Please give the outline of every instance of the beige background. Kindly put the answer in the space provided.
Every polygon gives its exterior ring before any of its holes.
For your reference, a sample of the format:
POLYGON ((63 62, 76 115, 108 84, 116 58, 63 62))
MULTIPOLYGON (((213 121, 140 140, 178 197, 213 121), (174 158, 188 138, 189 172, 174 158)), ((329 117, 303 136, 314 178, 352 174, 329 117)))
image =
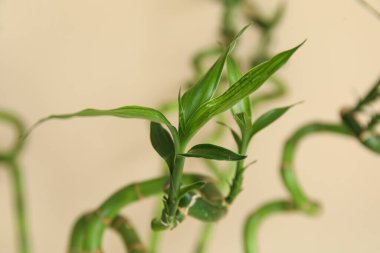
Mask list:
MULTIPOLYGON (((4 0, 0 2, 0 108, 9 108, 19 113, 29 125, 44 116, 54 113, 72 112, 85 107, 110 108, 131 103, 155 107, 165 100, 176 98, 179 87, 190 77, 189 58, 196 50, 216 42, 218 19, 221 11, 215 1, 188 0, 92 1, 4 0)), ((293 109, 282 119, 257 137, 250 150, 250 158, 260 160, 246 173, 245 190, 231 209, 228 216, 218 224, 209 252, 242 252, 241 231, 245 216, 262 202, 287 195, 279 181, 278 168, 282 141, 299 125, 315 119, 338 120, 338 110, 344 105, 353 103, 378 77, 380 62, 380 22, 354 1, 344 0, 330 0, 316 1, 294 0, 289 2, 285 18, 277 34, 276 52, 289 48, 307 38, 307 42, 280 73, 289 83, 291 94, 274 105, 282 105, 304 100, 303 104, 293 109)), ((22 161, 25 171, 34 253, 64 252, 71 224, 80 213, 95 207, 114 190, 130 182, 152 177, 160 172, 159 159, 150 146, 146 122, 135 120, 103 119, 88 119, 48 123, 34 132, 30 139, 22 161)), ((349 253, 360 252, 373 253, 380 252, 380 177, 379 158, 364 149, 354 141, 337 137, 319 136, 311 138, 303 144, 297 159, 297 171, 309 195, 319 199, 324 205, 324 212, 318 218, 310 218, 299 215, 283 215, 271 218, 264 225, 260 233, 261 253, 289 252, 296 253, 344 252, 349 253)), ((5 170, 0 170, 0 252, 10 253, 15 251, 8 176, 5 170)), ((162 252, 191 252, 193 240, 198 232, 199 222, 189 219, 175 230, 165 234, 162 252)), ((153 201, 147 201, 124 210, 134 221, 146 241, 153 201)), ((121 242, 111 233, 106 235, 105 246, 106 252, 122 252, 121 242)), ((1 138, 10 139, 10 130, 2 127, 1 138)), ((267 1, 266 10, 271 10, 279 1, 267 1)))

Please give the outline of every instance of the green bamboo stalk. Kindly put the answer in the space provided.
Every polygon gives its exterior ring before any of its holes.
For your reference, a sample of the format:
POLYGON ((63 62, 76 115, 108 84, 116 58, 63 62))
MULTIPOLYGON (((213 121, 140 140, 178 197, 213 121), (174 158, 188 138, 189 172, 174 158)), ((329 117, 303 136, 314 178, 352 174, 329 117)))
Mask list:
POLYGON ((246 220, 244 230, 244 253, 258 253, 258 231, 261 226, 262 222, 270 216, 280 213, 286 212, 293 211, 297 210, 292 202, 288 200, 277 200, 265 204, 249 215, 246 220))
MULTIPOLYGON (((128 185, 115 193, 109 198, 98 208, 96 212, 89 214, 84 229, 84 235, 83 250, 90 252, 96 252, 101 250, 102 240, 105 229, 117 215, 121 209, 130 204, 144 198, 162 193, 163 189, 167 188, 168 177, 161 177, 155 179, 149 180, 135 184, 128 185)), ((179 212, 175 214, 177 218, 189 215, 202 220, 209 221, 215 221, 224 216, 226 212, 226 208, 223 203, 223 197, 218 191, 215 185, 207 178, 203 176, 192 174, 185 174, 182 183, 188 184, 202 180, 206 183, 199 193, 195 192, 194 195, 187 197, 188 205, 180 205, 179 212)))
POLYGON ((156 179, 150 180, 137 184, 132 184, 125 187, 118 191, 105 201, 98 209, 96 213, 89 216, 85 229, 84 250, 91 252, 101 251, 101 248, 103 235, 108 223, 113 220, 120 211, 123 208, 127 205, 137 201, 140 199, 158 194, 163 190, 168 178, 166 177, 161 177, 156 179))
POLYGON ((111 225, 114 230, 119 234, 123 241, 125 246, 128 253, 146 253, 148 252, 144 245, 143 245, 139 236, 132 225, 128 219, 119 215, 112 221, 111 225))
MULTIPOLYGON (((112 228, 121 238, 128 253, 148 253, 141 241, 139 236, 132 225, 129 220, 124 217, 117 215, 112 221, 112 222, 108 224, 108 228, 112 228)), ((80 217, 75 224, 72 230, 71 235, 70 241, 68 249, 68 253, 84 253, 88 252, 84 250, 85 228, 89 218, 92 215, 86 214, 80 217)))
MULTIPOLYGON (((230 204, 234 203, 233 202, 242 190, 243 178, 244 172, 246 167, 245 166, 244 160, 240 161, 239 160, 236 164, 235 174, 233 180, 232 179, 232 184, 230 188, 230 192, 226 198, 226 202, 230 204)), ((250 140, 250 136, 243 132, 242 141, 240 146, 239 147, 239 153, 246 156, 249 145, 250 140)))
POLYGON ((88 219, 89 214, 85 214, 80 217, 74 224, 74 225, 70 234, 70 238, 67 252, 70 253, 82 253, 83 249, 84 234, 85 228, 86 223, 88 219))
MULTIPOLYGON (((179 199, 179 192, 181 185, 183 173, 183 170, 185 162, 185 157, 179 156, 175 157, 174 167, 170 176, 169 181, 170 179, 169 186, 170 184, 169 190, 166 201, 165 207, 162 214, 161 219, 161 225, 164 225, 164 229, 171 228, 175 227, 176 223, 176 218, 175 216, 178 209, 179 199)), ((185 152, 186 145, 181 145, 179 149, 176 149, 176 154, 180 154, 185 152)))
POLYGON ((258 253, 257 238, 257 234, 261 223, 270 216, 281 212, 300 211, 308 215, 315 215, 319 210, 319 205, 308 198, 297 179, 294 169, 294 160, 298 146, 306 137, 316 134, 323 133, 327 133, 349 137, 355 137, 355 133, 345 125, 323 122, 313 122, 305 125, 296 130, 288 139, 284 145, 281 166, 280 166, 282 178, 284 184, 291 197, 291 200, 280 200, 269 202, 250 214, 245 225, 244 234, 244 241, 245 253, 258 253))
POLYGON ((207 248, 209 243, 211 239, 212 233, 214 229, 214 224, 212 223, 205 223, 202 227, 200 234, 199 234, 196 246, 194 250, 194 253, 203 253, 207 252, 207 248))
POLYGON ((0 154, 0 163, 4 163, 8 169, 10 174, 11 183, 13 190, 13 196, 15 215, 17 231, 17 241, 18 251, 21 253, 29 253, 31 252, 29 240, 29 233, 26 215, 25 192, 24 188, 22 172, 17 161, 20 153, 25 143, 21 140, 21 136, 23 136, 25 131, 24 125, 20 119, 11 113, 4 111, 0 111, 0 120, 7 124, 10 124, 12 128, 16 131, 17 137, 10 149, 0 154))
POLYGON ((318 133, 329 133, 346 136, 352 136, 352 132, 344 126, 339 124, 320 122, 313 122, 303 126, 294 132, 291 136, 286 142, 284 146, 282 159, 281 170, 282 179, 286 188, 290 194, 296 206, 311 215, 317 212, 319 208, 317 203, 310 200, 306 195, 299 184, 295 174, 294 167, 294 159, 299 143, 308 136, 318 133))
MULTIPOLYGON (((162 231, 160 231, 150 230, 149 243, 149 248, 148 246, 149 251, 147 252, 152 253, 157 253, 159 248, 162 231)), ((160 197, 156 204, 154 213, 154 217, 156 217, 160 215, 162 210, 162 200, 161 202, 162 197, 160 197)))
POLYGON ((17 226, 18 240, 18 244, 19 252, 24 253, 29 253, 30 251, 29 237, 28 228, 28 224, 26 216, 25 192, 24 187, 21 171, 16 161, 12 160, 8 162, 9 170, 13 188, 13 192, 14 206, 16 218, 17 226))

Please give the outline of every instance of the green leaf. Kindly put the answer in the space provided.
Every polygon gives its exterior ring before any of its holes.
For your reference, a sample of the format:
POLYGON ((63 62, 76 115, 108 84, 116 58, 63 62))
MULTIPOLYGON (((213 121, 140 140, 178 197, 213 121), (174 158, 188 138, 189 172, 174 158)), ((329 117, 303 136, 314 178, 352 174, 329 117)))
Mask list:
POLYGON ((219 121, 220 122, 216 122, 219 124, 229 129, 235 141, 235 144, 236 142, 238 149, 241 145, 242 141, 238 133, 232 128, 228 126, 224 123, 219 121))
POLYGON ((161 124, 153 122, 151 122, 150 127, 150 137, 151 143, 153 147, 161 157, 165 160, 169 167, 170 171, 172 170, 174 161, 175 153, 175 147, 172 139, 170 135, 167 130, 163 128, 161 124))
POLYGON ((364 106, 365 106, 373 102, 379 98, 380 96, 380 79, 379 79, 376 84, 375 84, 364 98, 360 99, 358 103, 355 108, 355 110, 362 110, 364 106))
POLYGON ((221 95, 207 102, 198 109, 188 123, 188 134, 187 138, 192 135, 201 127, 214 116, 227 110, 262 86, 266 80, 285 64, 303 43, 294 48, 280 53, 269 60, 260 64, 261 65, 256 66, 250 70, 226 91, 221 95))
MULTIPOLYGON (((233 58, 230 55, 227 59, 227 77, 229 85, 231 86, 237 82, 241 77, 241 74, 236 63, 233 58)), ((243 113, 247 116, 250 122, 251 114, 251 106, 250 101, 248 97, 247 97, 242 100, 232 107, 232 111, 233 115, 237 115, 243 113)))
POLYGON ((187 193, 194 190, 198 190, 204 187, 206 183, 203 181, 198 181, 193 183, 192 183, 188 185, 181 187, 179 195, 179 199, 180 199, 187 193))
POLYGON ((29 130, 28 134, 36 127, 41 124, 47 121, 54 119, 68 119, 76 117, 89 117, 108 116, 124 118, 134 118, 145 119, 154 122, 163 124, 167 126, 174 138, 177 136, 177 132, 175 128, 167 119, 161 112, 151 108, 139 106, 125 106, 117 108, 105 110, 95 109, 87 109, 77 112, 68 114, 64 114, 52 115, 48 117, 44 118, 40 120, 29 130))
MULTIPOLYGON (((219 84, 221 77, 224 65, 227 57, 232 51, 236 44, 237 40, 248 26, 246 26, 239 32, 222 55, 218 59, 205 75, 195 85, 186 92, 184 94, 181 99, 181 104, 183 111, 184 122, 186 122, 191 116, 199 107, 199 106, 208 101, 212 98, 219 84)), ((186 126, 182 124, 182 128, 186 128, 186 126)), ((182 122, 181 118, 179 122, 182 122)))
POLYGON ((237 161, 245 159, 247 157, 241 155, 222 147, 210 144, 200 144, 193 147, 185 154, 178 154, 187 157, 196 157, 215 160, 237 161))
POLYGON ((238 148, 240 148, 242 144, 242 141, 239 135, 232 129, 231 128, 231 133, 238 148))
POLYGON ((256 134, 260 131, 268 126, 278 119, 292 107, 296 104, 294 104, 289 106, 277 108, 270 110, 262 115, 254 122, 252 126, 250 135, 251 137, 256 134))
POLYGON ((244 165, 244 170, 245 170, 249 167, 257 162, 257 160, 253 160, 255 161, 252 161, 244 165))

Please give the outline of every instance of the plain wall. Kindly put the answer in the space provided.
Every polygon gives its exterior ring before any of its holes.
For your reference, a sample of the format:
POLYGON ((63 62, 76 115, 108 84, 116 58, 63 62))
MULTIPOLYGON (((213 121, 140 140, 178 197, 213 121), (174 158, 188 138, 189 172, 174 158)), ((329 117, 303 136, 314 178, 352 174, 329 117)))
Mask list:
MULTIPOLYGON (((55 113, 66 113, 89 107, 108 108, 135 104, 155 107, 167 100, 176 99, 179 88, 191 77, 190 58, 193 53, 218 41, 217 31, 221 10, 216 1, 187 0, 93 1, 1 0, 0 5, 0 108, 8 108, 20 114, 29 126, 39 118, 55 113)), ((242 229, 245 217, 255 208, 268 200, 287 196, 278 174, 282 143, 299 126, 307 122, 318 120, 339 122, 339 111, 342 106, 353 104, 379 77, 380 55, 380 22, 355 1, 342 0, 318 1, 293 0, 288 2, 286 15, 276 34, 273 52, 285 50, 307 39, 306 43, 280 72, 289 85, 289 96, 274 103, 271 107, 306 101, 294 108, 278 122, 258 135, 252 144, 249 153, 250 159, 259 161, 246 172, 243 192, 231 208, 227 217, 218 223, 208 252, 242 252, 242 229)), ((37 129, 30 138, 22 159, 27 191, 29 217, 34 253, 65 252, 71 226, 80 213, 93 209, 118 188, 129 183, 159 175, 161 171, 159 158, 150 146, 147 123, 143 121, 105 118, 49 122, 37 129)), ((379 157, 365 149, 354 140, 333 136, 319 135, 304 141, 297 155, 296 168, 300 180, 309 196, 323 203, 323 212, 313 219, 299 214, 280 215, 270 218, 263 224, 259 237, 261 253, 289 252, 296 253, 360 252, 375 253, 380 251, 380 224, 379 157)), ((0 169, 0 252, 9 253, 16 252, 9 177, 5 169, 0 169)), ((190 252, 200 227, 200 222, 188 219, 175 230, 165 233, 161 252, 190 252)), ((146 242, 155 201, 148 200, 126 209, 123 213, 131 217, 146 242)), ((111 233, 106 233, 105 252, 123 252, 120 241, 111 233)), ((263 7, 269 13, 279 1, 270 1, 263 7)), ((231 141, 227 141, 226 146, 233 148, 231 141)), ((9 139, 6 135, 0 134, 1 138, 9 139)), ((191 162, 196 168, 200 163, 191 162)))

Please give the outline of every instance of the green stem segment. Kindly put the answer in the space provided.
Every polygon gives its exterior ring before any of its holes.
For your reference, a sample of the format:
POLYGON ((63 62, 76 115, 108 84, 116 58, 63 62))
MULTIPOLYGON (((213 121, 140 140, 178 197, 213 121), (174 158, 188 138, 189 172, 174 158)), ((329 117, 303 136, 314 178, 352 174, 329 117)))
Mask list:
MULTIPOLYGON (((150 230, 149 241, 148 246, 149 244, 149 253, 157 253, 159 248, 161 236, 161 231, 150 230)), ((161 214, 162 210, 162 199, 160 198, 161 199, 157 199, 157 203, 156 204, 154 213, 154 217, 158 217, 161 214)))
POLYGON ((281 200, 277 200, 268 203, 262 206, 258 209, 249 215, 245 223, 244 232, 244 253, 258 253, 258 239, 257 241, 258 235, 258 231, 263 221, 270 216, 274 215, 279 213, 292 211, 296 210, 294 204, 290 201, 281 200))
POLYGON ((207 249, 208 244, 210 240, 212 232, 214 227, 212 223, 205 223, 207 224, 203 224, 202 227, 200 234, 199 233, 197 244, 195 248, 194 253, 205 253, 207 249))
POLYGON ((301 211, 309 215, 313 215, 319 210, 319 206, 308 198, 302 189, 296 177, 294 170, 294 158, 299 145, 303 139, 311 135, 319 133, 329 133, 346 136, 352 136, 355 134, 344 125, 320 122, 313 122, 303 126, 294 132, 284 145, 281 168, 282 179, 291 197, 291 200, 279 200, 270 202, 264 205, 250 215, 247 220, 244 231, 244 241, 245 253, 258 253, 257 242, 257 233, 262 221, 273 214, 291 211, 301 211))
POLYGON ((305 138, 310 135, 323 132, 347 136, 352 136, 352 132, 348 130, 345 126, 337 124, 326 123, 318 122, 314 122, 305 125, 297 130, 287 141, 284 146, 282 159, 281 170, 282 179, 296 206, 311 215, 318 211, 318 205, 315 203, 309 200, 299 184, 294 171, 294 159, 299 143, 305 138))
MULTIPOLYGON (((226 197, 226 201, 228 204, 232 204, 235 199, 242 190, 243 178, 245 167, 244 160, 243 160, 236 162, 236 167, 234 179, 232 180, 232 184, 228 196, 226 197)), ((239 148, 239 154, 244 155, 246 155, 249 144, 251 137, 247 134, 247 130, 243 132, 242 140, 241 144, 239 148)))
POLYGON ((3 151, 0 155, 0 163, 4 163, 9 169, 13 190, 14 207, 15 211, 17 227, 18 247, 20 253, 30 253, 29 237, 26 214, 25 194, 24 191, 22 173, 17 162, 18 156, 23 147, 24 143, 20 138, 24 135, 25 129, 23 124, 21 120, 12 114, 4 111, 0 111, 0 121, 10 124, 15 131, 18 138, 15 141, 9 151, 3 151))
POLYGON ((91 252, 96 252, 101 250, 102 240, 104 232, 107 226, 116 216, 121 210, 121 209, 127 205, 137 201, 142 198, 155 195, 161 192, 167 181, 167 177, 158 178, 137 184, 132 184, 123 188, 114 194, 109 198, 99 207, 97 212, 90 215, 85 227, 84 250, 91 252))
POLYGON ((84 234, 86 223, 88 219, 89 215, 85 214, 86 215, 81 216, 75 223, 72 229, 68 248, 68 253, 82 253, 83 251, 84 234))
MULTIPOLYGON (((92 253, 99 252, 101 249, 103 235, 107 227, 115 218, 125 206, 141 199, 147 197, 162 193, 168 181, 167 176, 158 178, 126 186, 114 194, 109 198, 98 208, 96 212, 89 214, 86 220, 84 228, 83 250, 92 253)), ((225 215, 227 209, 223 201, 223 197, 214 184, 207 178, 203 176, 191 174, 192 175, 184 175, 182 182, 188 184, 200 181, 205 181, 205 186, 198 192, 193 192, 189 195, 186 195, 186 199, 182 200, 176 214, 176 218, 181 217, 181 221, 187 214, 203 221, 210 222, 218 220, 225 215)))
MULTIPOLYGON (((119 215, 113 219, 113 221, 108 225, 113 228, 116 233, 120 236, 128 253, 148 253, 141 241, 139 236, 130 222, 125 218, 119 215)), ((71 236, 68 253, 87 253, 84 249, 85 228, 87 223, 90 216, 89 214, 86 214, 81 217, 78 220, 75 224, 72 231, 71 236)))
POLYGON ((121 216, 117 216, 112 222, 111 225, 114 230, 120 235, 123 241, 128 253, 147 253, 147 251, 145 247, 142 243, 139 236, 130 222, 130 221, 125 218, 121 216))
POLYGON ((14 197, 14 205, 17 223, 17 228, 19 247, 19 252, 24 253, 29 253, 30 251, 29 242, 28 229, 26 215, 25 199, 24 196, 25 195, 24 190, 22 178, 21 171, 19 167, 15 161, 10 161, 8 164, 13 187, 14 197))
MULTIPOLYGON (((174 168, 172 173, 170 176, 169 191, 166 202, 167 212, 166 212, 165 208, 161 218, 161 222, 169 228, 174 228, 176 225, 176 218, 175 216, 178 208, 179 200, 179 193, 181 185, 183 173, 183 170, 185 162, 185 157, 180 156, 176 156, 174 168)), ((182 153, 184 150, 184 148, 179 148, 181 149, 175 152, 182 153)))

